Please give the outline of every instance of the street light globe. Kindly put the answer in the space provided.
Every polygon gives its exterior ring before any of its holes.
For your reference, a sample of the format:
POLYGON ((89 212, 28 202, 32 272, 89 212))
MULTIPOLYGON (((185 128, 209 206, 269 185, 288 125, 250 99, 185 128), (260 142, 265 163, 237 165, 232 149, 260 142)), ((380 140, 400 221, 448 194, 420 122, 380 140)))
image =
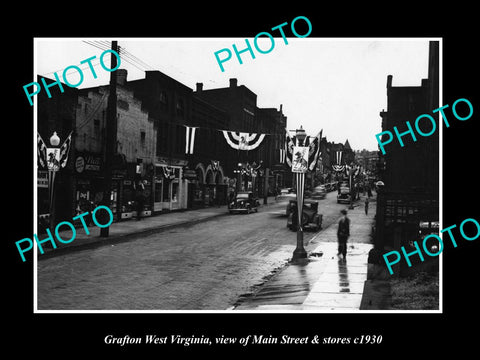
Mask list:
POLYGON ((302 144, 306 137, 307 136, 305 131, 301 125, 299 130, 298 128, 296 131, 296 137, 302 144))
POLYGON ((58 146, 60 142, 60 139, 55 131, 54 131, 52 136, 50 138, 50 144, 53 146, 58 146))

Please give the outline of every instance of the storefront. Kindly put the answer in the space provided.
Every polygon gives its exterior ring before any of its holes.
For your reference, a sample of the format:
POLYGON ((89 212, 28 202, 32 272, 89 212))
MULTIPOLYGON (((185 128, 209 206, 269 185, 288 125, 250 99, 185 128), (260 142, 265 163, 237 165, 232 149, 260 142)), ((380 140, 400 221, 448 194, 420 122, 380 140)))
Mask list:
MULTIPOLYGON (((75 184, 75 209, 77 215, 88 211, 92 211, 95 207, 99 205, 103 197, 103 177, 101 177, 101 172, 103 167, 102 154, 86 152, 78 152, 74 160, 75 184)), ((116 191, 112 191, 112 197, 116 198, 116 191)))
POLYGON ((120 210, 120 219, 125 220, 137 217, 137 213, 141 207, 141 217, 152 216, 152 203, 153 165, 149 164, 144 164, 142 159, 137 159, 137 163, 129 162, 125 164, 113 172, 113 181, 117 180, 119 191, 118 206, 120 210))
MULTIPOLYGON (((114 163, 114 169, 112 169, 110 205, 115 221, 129 219, 136 216, 135 200, 138 192, 135 185, 138 181, 142 182, 144 202, 144 209, 143 216, 151 215, 152 189, 152 175, 147 171, 143 171, 137 172, 137 163, 126 163, 124 158, 118 155, 114 163)), ((104 184, 102 155, 98 153, 82 152, 78 152, 74 162, 75 180, 75 207, 77 215, 87 211, 91 211, 101 204, 103 197, 104 184)))
POLYGON ((154 204, 153 208, 154 212, 169 211, 187 208, 187 195, 186 197, 187 185, 186 180, 183 179, 183 171, 182 166, 155 165, 154 190, 154 204))
POLYGON ((49 225, 49 202, 48 179, 48 170, 38 170, 37 175, 37 204, 38 224, 38 228, 41 229, 47 228, 49 225))
POLYGON ((193 194, 194 198, 192 203, 204 206, 224 205, 226 204, 228 184, 224 176, 222 167, 218 161, 211 161, 206 167, 204 163, 198 163, 195 169, 197 177, 196 181, 191 181, 190 185, 194 187, 193 194))

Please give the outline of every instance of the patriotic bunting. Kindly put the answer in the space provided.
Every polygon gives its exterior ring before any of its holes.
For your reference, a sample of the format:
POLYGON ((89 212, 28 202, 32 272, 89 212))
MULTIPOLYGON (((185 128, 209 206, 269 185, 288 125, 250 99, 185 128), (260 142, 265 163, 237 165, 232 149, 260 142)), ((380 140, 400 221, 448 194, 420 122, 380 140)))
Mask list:
POLYGON ((185 154, 193 154, 194 145, 195 137, 196 127, 190 127, 185 125, 186 131, 186 139, 185 144, 186 142, 185 149, 185 154))
MULTIPOLYGON (((323 130, 323 128, 311 142, 310 137, 306 137, 304 146, 309 148, 308 159, 308 168, 311 172, 315 168, 316 164, 321 153, 320 150, 320 144, 323 130)), ((285 141, 286 151, 285 156, 287 164, 290 168, 292 165, 292 158, 295 146, 297 146, 296 141, 296 137, 289 134, 288 130, 286 130, 286 137, 285 141)))
POLYGON ((342 165, 342 155, 343 155, 342 151, 337 151, 336 154, 336 159, 337 163, 333 165, 332 166, 333 170, 337 172, 341 172, 345 170, 345 165, 342 165))
POLYGON ((342 151, 337 151, 336 154, 336 158, 337 162, 336 163, 337 165, 341 165, 342 161, 342 155, 343 155, 342 151))
POLYGON ((175 172, 174 168, 173 168, 169 166, 163 166, 163 174, 165 178, 171 180, 175 179, 175 172))
POLYGON ((266 134, 247 133, 243 132, 238 132, 222 130, 222 132, 228 144, 233 148, 239 150, 244 150, 248 151, 256 148, 260 145, 264 138, 266 134))
POLYGON ((72 132, 71 132, 60 148, 48 148, 39 133, 37 133, 37 152, 39 165, 43 168, 46 167, 50 170, 54 171, 58 171, 60 167, 65 167, 68 161, 69 150, 70 150, 72 139, 72 132))

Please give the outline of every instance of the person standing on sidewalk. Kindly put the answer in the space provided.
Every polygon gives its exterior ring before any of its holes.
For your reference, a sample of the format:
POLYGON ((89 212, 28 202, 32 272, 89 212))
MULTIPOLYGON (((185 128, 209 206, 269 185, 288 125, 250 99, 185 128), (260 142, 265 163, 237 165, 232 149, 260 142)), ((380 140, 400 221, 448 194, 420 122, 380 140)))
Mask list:
POLYGON ((346 260, 347 248, 347 242, 348 238, 350 235, 350 220, 347 216, 347 212, 344 208, 341 212, 342 216, 338 224, 337 236, 338 242, 338 255, 342 254, 343 255, 343 259, 346 260))
POLYGON ((142 213, 144 209, 145 200, 144 193, 144 185, 142 181, 139 181, 137 186, 136 187, 136 198, 135 198, 137 214, 137 221, 141 220, 142 218, 142 213))
POLYGON ((368 215, 368 213, 369 201, 368 196, 365 201, 365 214, 368 215))

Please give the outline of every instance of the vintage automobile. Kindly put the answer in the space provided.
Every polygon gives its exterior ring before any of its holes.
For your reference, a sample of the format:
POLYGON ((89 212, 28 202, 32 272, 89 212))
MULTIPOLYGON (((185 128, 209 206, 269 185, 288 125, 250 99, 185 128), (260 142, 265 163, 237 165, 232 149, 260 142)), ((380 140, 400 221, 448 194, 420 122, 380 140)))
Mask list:
POLYGON ((325 199, 327 191, 324 185, 319 185, 314 188, 311 195, 311 198, 315 200, 324 199, 325 199))
POLYGON ((278 194, 275 200, 277 204, 288 204, 290 200, 292 200, 296 199, 296 195, 295 190, 290 188, 291 189, 281 189, 280 194, 278 194))
MULTIPOLYGON (((318 214, 318 202, 313 200, 304 200, 302 215, 302 225, 303 229, 312 229, 316 232, 322 228, 322 222, 323 218, 322 214, 318 214)), ((297 208, 297 204, 295 200, 291 200, 289 206, 289 212, 287 222, 287 226, 290 230, 295 231, 297 230, 298 223, 297 208)))
POLYGON ((231 214, 236 213, 240 213, 245 212, 243 213, 257 212, 260 204, 258 200, 251 191, 247 191, 243 192, 238 192, 234 200, 228 204, 228 209, 231 214))
POLYGON ((337 197, 337 203, 342 203, 340 202, 346 203, 350 203, 351 199, 351 195, 350 188, 346 183, 342 183, 340 186, 337 197))

